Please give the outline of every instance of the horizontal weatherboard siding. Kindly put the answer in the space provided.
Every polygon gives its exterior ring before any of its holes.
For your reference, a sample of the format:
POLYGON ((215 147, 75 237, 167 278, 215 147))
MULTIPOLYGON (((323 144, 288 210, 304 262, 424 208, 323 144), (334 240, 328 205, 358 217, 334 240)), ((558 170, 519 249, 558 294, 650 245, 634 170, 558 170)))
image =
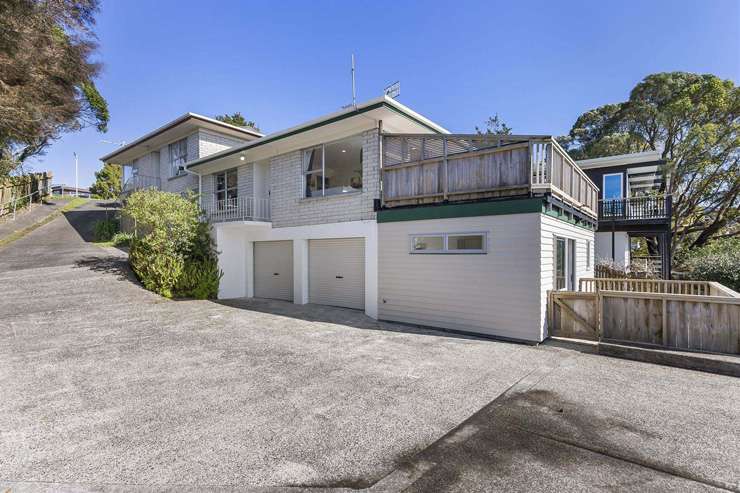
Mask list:
POLYGON ((415 221, 406 220, 379 224, 378 246, 379 250, 379 318, 389 320, 530 341, 540 341, 541 332, 539 286, 540 282, 540 219, 542 215, 539 211, 534 213, 451 218, 415 221), (410 235, 454 232, 486 232, 488 239, 487 254, 428 255, 409 254, 410 235))

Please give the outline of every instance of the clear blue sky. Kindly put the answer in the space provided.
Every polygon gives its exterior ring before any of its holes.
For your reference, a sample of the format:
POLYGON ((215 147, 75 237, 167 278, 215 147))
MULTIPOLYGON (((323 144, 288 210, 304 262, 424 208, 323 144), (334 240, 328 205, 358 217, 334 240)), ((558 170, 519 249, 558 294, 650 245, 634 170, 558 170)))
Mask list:
POLYGON ((351 100, 349 69, 351 52, 356 54, 358 101, 378 97, 387 84, 400 79, 403 92, 398 100, 455 132, 471 132, 496 112, 518 133, 566 134, 579 113, 602 104, 624 100, 637 82, 650 73, 679 70, 714 74, 737 82, 740 78, 740 2, 736 0, 545 1, 419 2, 295 2, 103 0, 97 28, 100 45, 98 56, 105 66, 98 86, 109 103, 111 118, 108 134, 102 135, 91 129, 62 137, 33 168, 53 170, 56 182, 74 184, 73 150, 80 154, 80 186, 90 185, 101 164, 97 159, 115 147, 100 140, 129 141, 188 111, 209 115, 238 111, 257 122, 264 132, 272 132, 336 110, 351 100))

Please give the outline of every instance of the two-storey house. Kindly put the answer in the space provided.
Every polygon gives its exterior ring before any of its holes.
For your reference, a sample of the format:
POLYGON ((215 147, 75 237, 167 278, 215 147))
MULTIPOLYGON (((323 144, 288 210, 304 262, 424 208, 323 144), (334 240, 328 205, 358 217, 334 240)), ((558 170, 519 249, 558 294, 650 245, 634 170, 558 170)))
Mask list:
POLYGON ((546 314, 548 289, 575 289, 579 278, 593 275, 594 234, 597 214, 597 188, 550 136, 489 136, 450 134, 445 128, 391 98, 383 97, 189 161, 185 168, 199 186, 201 206, 213 225, 223 277, 219 292, 220 298, 257 297, 360 309, 373 318, 536 342, 547 337, 546 314))
POLYGON ((192 113, 188 113, 102 157, 101 161, 119 164, 124 168, 123 193, 127 194, 139 189, 152 188, 179 193, 189 190, 197 192, 199 186, 197 176, 186 171, 187 164, 198 159, 264 136, 254 129, 231 125, 215 119, 192 113))
POLYGON ((669 279, 671 271, 671 227, 672 201, 665 179, 665 162, 657 150, 577 161, 578 166, 599 186, 598 228, 596 234, 596 258, 609 260, 624 270, 640 272, 654 272, 664 279, 669 279), (634 251, 633 245, 641 243, 644 247, 642 252, 634 251))

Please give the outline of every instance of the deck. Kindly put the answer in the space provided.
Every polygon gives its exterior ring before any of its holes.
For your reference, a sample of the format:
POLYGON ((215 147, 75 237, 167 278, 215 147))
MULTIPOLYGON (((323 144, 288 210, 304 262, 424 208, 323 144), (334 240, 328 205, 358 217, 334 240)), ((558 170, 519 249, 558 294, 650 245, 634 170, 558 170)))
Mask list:
POLYGON ((521 196, 550 194, 569 206, 594 219, 598 217, 598 188, 551 136, 529 135, 425 134, 384 134, 382 142, 382 206, 388 208, 403 206, 521 196))

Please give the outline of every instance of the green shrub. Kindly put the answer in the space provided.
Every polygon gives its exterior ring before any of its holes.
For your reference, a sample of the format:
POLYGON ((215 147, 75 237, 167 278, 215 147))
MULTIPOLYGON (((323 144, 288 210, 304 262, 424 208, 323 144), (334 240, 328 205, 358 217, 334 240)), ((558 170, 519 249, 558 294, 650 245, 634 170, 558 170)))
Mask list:
POLYGON ((98 221, 94 225, 94 237, 95 241, 100 242, 106 242, 111 240, 115 234, 119 232, 120 228, 118 220, 114 219, 107 219, 98 221))
POLYGON ((121 247, 129 246, 133 237, 133 233, 119 232, 114 234, 111 241, 114 246, 123 246, 121 247))
POLYGON ((169 252, 164 249, 159 241, 148 236, 141 238, 134 238, 131 245, 129 256, 129 260, 133 270, 144 286, 147 289, 168 298, 172 298, 174 294, 174 288, 183 272, 184 262, 183 257, 175 252, 169 252))
POLYGON ((212 299, 217 297, 220 280, 223 274, 218 267, 217 261, 213 259, 202 261, 197 261, 190 258, 186 263, 175 290, 177 296, 199 299, 212 299))
POLYGON ((129 258, 133 270, 146 288, 166 297, 188 297, 207 299, 216 297, 222 273, 218 268, 215 247, 210 234, 210 225, 200 221, 200 210, 193 196, 185 197, 176 194, 151 190, 132 193, 122 211, 134 224, 135 232, 131 241, 129 258))
POLYGON ((706 246, 688 252, 682 266, 688 273, 690 279, 697 280, 716 281, 736 291, 740 291, 740 238, 730 238, 716 241, 706 246))

